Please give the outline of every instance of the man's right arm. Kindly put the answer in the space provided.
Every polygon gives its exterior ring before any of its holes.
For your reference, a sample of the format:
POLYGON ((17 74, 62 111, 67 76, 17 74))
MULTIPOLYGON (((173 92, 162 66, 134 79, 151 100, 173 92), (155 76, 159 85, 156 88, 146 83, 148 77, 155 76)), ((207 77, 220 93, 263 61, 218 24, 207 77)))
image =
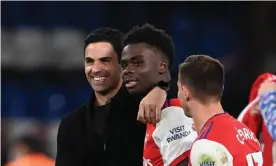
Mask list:
POLYGON ((58 131, 57 140, 57 149, 56 162, 55 166, 76 166, 81 164, 79 158, 79 154, 76 153, 76 149, 74 148, 74 144, 72 136, 73 136, 68 128, 69 127, 65 120, 62 120, 59 127, 58 131))

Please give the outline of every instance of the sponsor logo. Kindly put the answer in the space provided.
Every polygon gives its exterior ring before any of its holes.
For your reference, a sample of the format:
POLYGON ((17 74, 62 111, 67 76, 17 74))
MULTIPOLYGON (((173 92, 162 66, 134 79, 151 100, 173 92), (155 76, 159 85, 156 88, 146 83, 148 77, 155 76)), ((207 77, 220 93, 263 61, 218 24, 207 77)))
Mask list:
POLYGON ((207 154, 202 154, 201 156, 200 154, 199 161, 199 166, 215 166, 216 163, 212 157, 213 156, 211 156, 207 154))
POLYGON ((215 161, 208 161, 200 163, 200 166, 215 166, 215 161))
POLYGON ((172 129, 169 130, 169 131, 171 135, 166 139, 168 143, 169 143, 176 140, 180 139, 184 137, 188 137, 186 136, 190 135, 191 131, 190 130, 186 131, 184 127, 184 125, 178 127, 176 127, 172 129))

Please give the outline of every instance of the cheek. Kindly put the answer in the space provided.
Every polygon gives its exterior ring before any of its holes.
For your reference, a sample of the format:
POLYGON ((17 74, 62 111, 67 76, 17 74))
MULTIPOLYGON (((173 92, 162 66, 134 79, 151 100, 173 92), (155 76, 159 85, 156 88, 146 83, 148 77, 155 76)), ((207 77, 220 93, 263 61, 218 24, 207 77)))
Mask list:
POLYGON ((92 71, 92 67, 90 66, 85 66, 85 74, 87 75, 92 71))
POLYGON ((154 71, 150 70, 146 70, 142 72, 140 72, 140 74, 141 78, 145 80, 145 82, 152 83, 150 84, 154 83, 154 84, 159 80, 158 76, 154 71))
POLYGON ((116 67, 110 67, 112 68, 108 67, 109 68, 104 68, 104 71, 108 73, 110 76, 115 77, 121 76, 122 72, 121 72, 120 68, 119 68, 115 66, 116 67))

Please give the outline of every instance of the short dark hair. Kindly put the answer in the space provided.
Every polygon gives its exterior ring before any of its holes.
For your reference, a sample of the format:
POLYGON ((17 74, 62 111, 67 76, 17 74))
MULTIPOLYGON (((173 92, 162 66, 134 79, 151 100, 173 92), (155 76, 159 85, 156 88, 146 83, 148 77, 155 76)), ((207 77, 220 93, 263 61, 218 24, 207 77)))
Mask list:
POLYGON ((187 85, 194 97, 205 103, 205 102, 209 101, 210 98, 220 100, 223 92, 225 75, 224 72, 224 66, 217 60, 209 56, 205 55, 192 55, 188 57, 187 57, 185 61, 179 66, 179 80, 182 84, 187 85))
POLYGON ((129 44, 146 43, 147 44, 155 47, 162 51, 168 59, 169 61, 169 68, 171 69, 175 55, 174 44, 171 36, 168 35, 164 30, 155 28, 153 25, 147 23, 142 26, 136 26, 125 35, 124 42, 124 46, 128 45, 129 44))
POLYGON ((84 48, 85 50, 87 46, 92 43, 103 42, 107 42, 111 44, 118 57, 119 62, 120 61, 123 48, 123 41, 124 37, 123 33, 116 29, 111 28, 107 27, 101 27, 89 33, 85 39, 84 44, 85 42, 84 48))

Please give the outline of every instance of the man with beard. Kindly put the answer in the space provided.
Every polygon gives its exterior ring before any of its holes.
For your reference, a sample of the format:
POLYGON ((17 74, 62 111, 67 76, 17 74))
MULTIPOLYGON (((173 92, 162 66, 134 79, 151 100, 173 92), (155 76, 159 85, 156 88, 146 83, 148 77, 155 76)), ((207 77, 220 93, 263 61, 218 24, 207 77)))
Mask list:
MULTIPOLYGON (((156 28, 149 24, 146 24, 141 27, 137 26, 127 33, 125 37, 121 63, 124 70, 123 73, 123 80, 129 92, 133 95, 139 95, 143 96, 149 92, 156 84, 165 88, 169 86, 165 84, 171 80, 170 69, 172 65, 174 54, 174 47, 172 38, 165 33, 165 31, 156 28)), ((181 107, 178 99, 170 96, 167 99, 161 112, 161 121, 155 125, 147 123, 147 129, 144 148, 144 166, 161 166, 165 165, 176 166, 188 166, 188 156, 192 143, 197 136, 197 133, 192 128, 193 122, 191 118, 186 117, 181 107)))
MULTIPOLYGON (((123 34, 116 29, 108 28, 100 28, 91 32, 85 40, 84 52, 85 62, 84 60, 86 78, 93 89, 94 93, 90 99, 74 111, 62 119, 59 127, 57 141, 57 147, 56 166, 126 166, 130 165, 135 166, 142 166, 142 161, 143 147, 145 132, 145 125, 137 121, 137 116, 140 100, 133 98, 122 84, 120 58, 123 47, 123 34)), ((166 97, 166 92, 157 86, 152 88, 152 91, 144 98, 140 105, 140 111, 146 113, 141 117, 146 120, 158 120, 158 114, 154 114, 159 111, 157 108, 162 107, 166 97), (149 110, 149 106, 155 110, 149 110), (152 111, 150 115, 147 111, 152 111)))
POLYGON ((198 135, 198 137, 193 144, 190 155, 190 166, 199 166, 206 165, 213 166, 217 165, 221 166, 240 165, 238 166, 253 165, 263 165, 263 159, 260 145, 253 132, 249 130, 247 126, 226 113, 224 111, 220 102, 224 86, 224 77, 225 77, 223 65, 217 60, 205 55, 193 55, 186 58, 186 60, 179 66, 178 90, 178 95, 182 106, 186 115, 193 118, 198 135))

